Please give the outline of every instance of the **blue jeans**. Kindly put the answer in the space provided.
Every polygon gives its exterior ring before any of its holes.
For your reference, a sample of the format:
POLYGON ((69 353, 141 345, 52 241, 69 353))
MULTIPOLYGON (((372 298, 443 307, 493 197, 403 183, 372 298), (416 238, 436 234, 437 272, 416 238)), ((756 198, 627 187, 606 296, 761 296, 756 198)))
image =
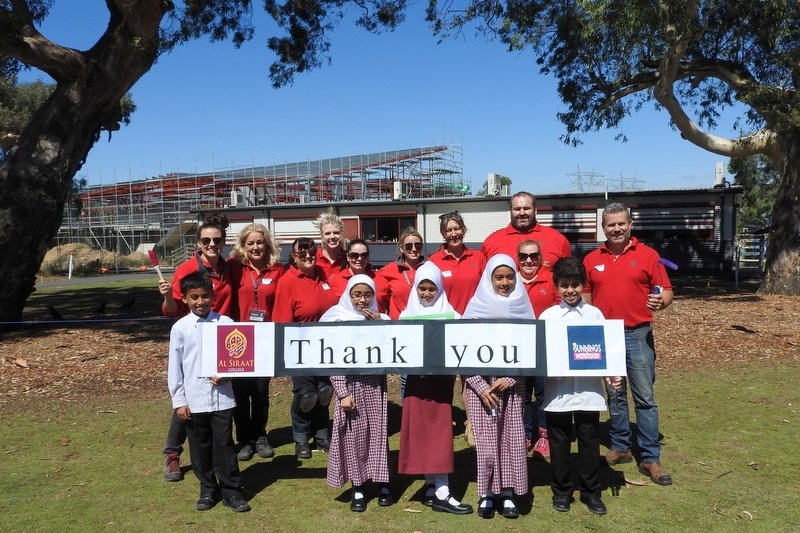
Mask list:
POLYGON ((611 426, 610 435, 611 449, 624 452, 631 449, 631 432, 627 396, 627 389, 629 383, 634 403, 637 427, 637 439, 642 462, 660 462, 660 454, 658 409, 654 398, 655 366, 655 356, 652 328, 648 325, 625 330, 627 378, 623 379, 622 387, 618 393, 619 414, 611 416, 611 426))

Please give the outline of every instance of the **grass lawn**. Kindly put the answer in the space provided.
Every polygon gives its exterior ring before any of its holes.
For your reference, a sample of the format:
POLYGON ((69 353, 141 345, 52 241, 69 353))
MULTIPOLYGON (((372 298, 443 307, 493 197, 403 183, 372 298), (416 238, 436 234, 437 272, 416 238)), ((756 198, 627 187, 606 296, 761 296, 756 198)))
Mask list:
MULTIPOLYGON (((288 379, 279 377, 272 384, 269 435, 277 454, 275 458, 240 463, 253 511, 239 515, 220 505, 204 513, 193 509, 200 489, 183 456, 186 479, 179 483, 165 483, 161 471, 162 452, 170 412, 166 382, 118 393, 108 383, 81 397, 21 395, 9 397, 23 371, 5 363, 0 370, 0 384, 6 397, 0 434, 0 531, 192 531, 347 532, 588 531, 800 531, 800 363, 795 356, 788 361, 714 361, 714 353, 708 353, 709 365, 701 367, 660 366, 656 387, 663 437, 662 461, 675 480, 671 487, 658 487, 639 474, 635 463, 603 469, 604 497, 609 513, 598 518, 576 501, 569 513, 557 513, 551 506, 548 463, 528 460, 532 494, 521 507, 524 516, 512 521, 499 516, 488 522, 475 515, 457 516, 434 512, 418 503, 421 478, 394 475, 391 483, 398 503, 388 508, 378 508, 373 489, 366 513, 349 512, 349 491, 325 486, 326 455, 315 452, 311 460, 296 461, 291 441, 288 379)), ((452 489, 468 503, 476 505, 475 452, 467 448, 460 430, 464 415, 456 394, 456 472, 451 477, 452 489)), ((89 317, 98 299, 85 291, 105 290, 93 286, 64 296, 64 289, 38 290, 31 303, 35 314, 40 314, 48 301, 69 312, 69 300, 79 301, 82 311, 73 314, 89 317)), ((390 459, 396 463, 399 434, 397 380, 390 380, 390 459)), ((12 345, 19 337, 1 337, 0 352, 12 345)), ((657 349, 668 332, 660 323, 656 335, 657 349)), ((601 453, 607 445, 607 424, 603 415, 601 453)), ((120 287, 117 300, 137 287, 120 287)), ((165 377, 165 358, 154 361, 165 377)), ((50 381, 61 379, 57 372, 42 374, 50 381)), ((46 366, 30 353, 30 364, 46 366)), ((122 313, 110 301, 111 316, 122 313)), ((60 353, 71 350, 60 341, 60 353)), ((141 286, 156 291, 148 280, 141 286)))

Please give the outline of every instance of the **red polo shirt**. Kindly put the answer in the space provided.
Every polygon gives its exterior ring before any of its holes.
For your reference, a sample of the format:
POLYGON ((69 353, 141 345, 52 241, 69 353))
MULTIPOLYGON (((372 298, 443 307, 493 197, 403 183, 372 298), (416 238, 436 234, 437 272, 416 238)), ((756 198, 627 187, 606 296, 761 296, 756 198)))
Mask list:
POLYGON ((528 283, 524 283, 520 275, 519 282, 523 284, 533 307, 534 313, 537 319, 543 311, 552 306, 560 303, 561 298, 554 284, 551 271, 540 267, 534 280, 528 283))
MULTIPOLYGON (((337 298, 341 297, 345 290, 350 280, 354 274, 352 272, 349 267, 336 273, 329 278, 329 283, 337 298)), ((377 273, 373 268, 371 264, 368 264, 363 274, 368 276, 374 280, 377 273)), ((376 291, 377 289, 377 283, 376 285, 376 291)))
POLYGON ((231 316, 238 321, 248 321, 250 317, 250 311, 255 309, 265 312, 264 321, 271 321, 271 319, 278 279, 283 275, 286 269, 283 264, 278 263, 270 267, 258 270, 249 264, 244 264, 239 261, 233 260, 230 262, 232 283, 236 290, 238 306, 238 316, 231 316))
POLYGON ((429 260, 438 266, 442 272, 444 289, 450 303, 459 314, 463 314, 467 305, 475 292, 486 264, 486 258, 478 251, 466 248, 459 259, 447 252, 443 247, 436 252, 430 255, 429 260))
POLYGON ((272 321, 279 323, 302 322, 316 322, 329 308, 338 303, 338 299, 334 294, 328 283, 323 270, 315 265, 317 275, 316 279, 311 278, 292 265, 278 281, 272 313, 272 321))
POLYGON ((481 251, 487 259, 497 254, 504 253, 515 259, 519 243, 526 240, 532 240, 539 243, 542 254, 542 265, 550 270, 558 259, 571 256, 571 249, 568 240, 558 231, 550 227, 544 226, 537 222, 532 228, 523 233, 518 231, 510 224, 506 227, 496 231, 488 236, 481 247, 481 251))
POLYGON ((201 270, 212 280, 212 298, 211 309, 222 315, 232 316, 235 311, 234 299, 235 297, 232 285, 230 264, 220 257, 217 265, 217 269, 213 269, 204 259, 198 250, 193 257, 180 264, 174 272, 171 284, 173 296, 177 305, 176 312, 167 313, 162 306, 162 313, 171 318, 181 318, 189 312, 188 306, 182 300, 182 295, 179 282, 187 275, 201 270))
POLYGON ((653 287, 659 285, 666 290, 672 289, 665 267, 660 263, 660 256, 655 250, 639 242, 635 237, 631 237, 630 246, 617 257, 608 247, 606 243, 590 253, 582 260, 587 272, 587 284, 584 291, 592 294, 592 305, 598 307, 607 319, 623 319, 626 327, 635 327, 652 321, 653 314, 646 304, 653 287))
POLYGON ((375 280, 379 295, 379 305, 388 310, 388 314, 392 320, 398 320, 400 313, 406 308, 411 290, 414 284, 414 279, 417 267, 425 261, 423 260, 413 269, 400 259, 396 261, 388 264, 378 270, 375 280))
POLYGON ((327 279, 331 279, 335 274, 347 268, 348 266, 346 255, 343 253, 339 261, 332 263, 328 258, 323 255, 322 246, 316 249, 316 266, 320 267, 324 272, 327 279))

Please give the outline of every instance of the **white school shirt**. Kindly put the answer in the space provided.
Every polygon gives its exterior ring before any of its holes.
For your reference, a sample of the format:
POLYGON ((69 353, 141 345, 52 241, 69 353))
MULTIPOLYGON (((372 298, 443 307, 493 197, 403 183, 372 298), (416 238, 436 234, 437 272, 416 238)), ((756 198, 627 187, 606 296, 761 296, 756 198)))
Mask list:
MULTIPOLYGON (((603 377, 547 377, 545 381, 545 391, 543 403, 545 411, 554 412, 593 411, 606 411, 605 390, 603 377)), ((540 315, 539 320, 593 321, 606 319, 598 308, 580 301, 578 306, 573 307, 562 301, 559 305, 555 305, 547 309, 540 315)))
POLYGON ((234 322, 231 318, 211 311, 206 319, 190 313, 176 322, 172 327, 170 337, 168 372, 168 385, 174 409, 188 405, 191 412, 204 413, 226 410, 236 406, 230 379, 226 379, 218 386, 213 385, 210 378, 201 376, 202 360, 200 349, 200 324, 204 322, 214 322, 225 323, 234 322))

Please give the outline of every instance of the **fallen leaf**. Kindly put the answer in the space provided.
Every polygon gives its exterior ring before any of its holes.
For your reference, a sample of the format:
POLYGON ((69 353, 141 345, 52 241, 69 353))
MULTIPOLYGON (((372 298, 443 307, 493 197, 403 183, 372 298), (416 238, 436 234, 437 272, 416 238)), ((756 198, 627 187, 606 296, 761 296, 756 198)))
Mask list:
POLYGON ((757 462, 752 461, 747 463, 748 466, 755 470, 759 470, 759 466, 757 462))
POLYGON ((24 368, 30 368, 26 359, 22 358, 22 359, 19 358, 14 360, 14 364, 19 367, 24 368))
POLYGON ((63 446, 68 446, 71 441, 71 439, 67 438, 61 438, 60 440, 60 444, 63 446))
POLYGON ((746 517, 750 520, 753 520, 753 517, 751 513, 743 510, 739 514, 740 517, 746 517))

